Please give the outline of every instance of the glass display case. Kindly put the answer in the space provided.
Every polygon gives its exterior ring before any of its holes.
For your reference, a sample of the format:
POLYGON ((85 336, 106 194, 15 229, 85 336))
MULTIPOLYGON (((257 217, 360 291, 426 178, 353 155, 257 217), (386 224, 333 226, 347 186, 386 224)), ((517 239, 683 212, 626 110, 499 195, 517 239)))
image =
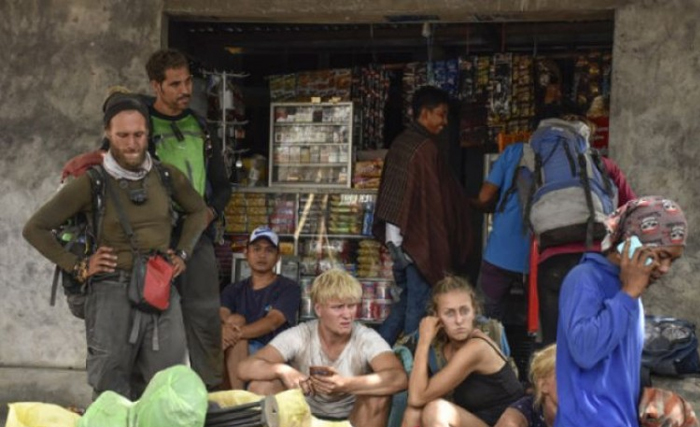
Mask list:
MULTIPOLYGON (((313 312, 309 293, 312 281, 318 275, 332 268, 344 269, 358 279, 363 288, 362 303, 358 305, 357 318, 366 323, 381 323, 390 311, 391 305, 398 296, 398 289, 394 286, 391 258, 386 248, 372 237, 373 214, 376 198, 376 190, 289 187, 279 188, 239 188, 233 195, 226 209, 227 230, 233 251, 239 252, 244 250, 250 232, 257 226, 267 225, 279 234, 282 257, 281 273, 289 277, 296 275, 303 291, 300 315, 301 320, 312 318, 313 312)), ((234 278, 245 277, 241 254, 234 254, 234 278)))
POLYGON ((351 184, 353 113, 353 103, 271 103, 271 110, 269 186, 279 186, 349 188, 351 184))

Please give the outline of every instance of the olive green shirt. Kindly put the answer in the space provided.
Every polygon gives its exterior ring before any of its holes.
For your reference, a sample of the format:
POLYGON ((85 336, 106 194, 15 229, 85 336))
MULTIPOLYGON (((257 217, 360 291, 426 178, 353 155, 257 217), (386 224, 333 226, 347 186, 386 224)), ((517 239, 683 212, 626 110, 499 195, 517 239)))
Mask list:
MULTIPOLYGON (((124 210, 136 237, 139 251, 145 253, 154 250, 166 251, 170 246, 172 223, 170 204, 166 188, 161 182, 159 174, 154 166, 143 180, 135 181, 122 180, 129 189, 120 187, 120 182, 108 175, 108 179, 118 194, 124 210), (148 199, 141 205, 136 205, 129 199, 128 190, 145 187, 148 199)), ((64 186, 44 205, 32 216, 24 227, 23 234, 26 240, 48 259, 67 271, 71 271, 79 258, 62 247, 56 240, 51 231, 79 212, 84 212, 92 223, 93 208, 91 183, 88 175, 84 174, 64 186)), ((172 198, 182 209, 185 215, 182 234, 176 249, 186 251, 190 255, 201 233, 206 227, 207 209, 205 202, 192 186, 186 176, 173 166, 160 164, 170 172, 173 191, 172 198)), ((132 264, 132 252, 129 240, 120 223, 114 202, 110 195, 109 189, 105 188, 105 204, 101 228, 98 238, 98 246, 110 246, 117 255, 117 268, 130 271, 132 264)))

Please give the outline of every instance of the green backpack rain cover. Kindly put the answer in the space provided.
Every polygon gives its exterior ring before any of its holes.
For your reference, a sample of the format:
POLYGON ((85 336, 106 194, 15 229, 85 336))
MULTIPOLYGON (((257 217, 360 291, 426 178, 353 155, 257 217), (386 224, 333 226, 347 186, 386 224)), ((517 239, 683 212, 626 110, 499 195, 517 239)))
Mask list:
POLYGON ((164 370, 157 373, 149 383, 140 400, 136 402, 130 412, 131 422, 130 427, 200 427, 204 425, 208 402, 208 395, 205 385, 196 373, 191 369, 183 365, 177 365, 164 370))
POLYGON ((131 401, 124 397, 112 391, 104 391, 88 408, 85 414, 79 420, 77 427, 128 427, 129 412, 133 405, 131 401))

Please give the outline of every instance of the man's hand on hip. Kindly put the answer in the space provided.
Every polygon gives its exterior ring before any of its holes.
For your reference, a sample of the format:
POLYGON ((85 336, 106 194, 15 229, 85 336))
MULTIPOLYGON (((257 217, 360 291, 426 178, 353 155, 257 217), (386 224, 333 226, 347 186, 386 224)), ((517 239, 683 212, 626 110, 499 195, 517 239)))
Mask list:
POLYGON ((100 246, 94 254, 89 257, 88 266, 87 277, 89 277, 99 273, 110 273, 114 272, 117 265, 117 256, 114 252, 113 248, 105 246, 100 246))

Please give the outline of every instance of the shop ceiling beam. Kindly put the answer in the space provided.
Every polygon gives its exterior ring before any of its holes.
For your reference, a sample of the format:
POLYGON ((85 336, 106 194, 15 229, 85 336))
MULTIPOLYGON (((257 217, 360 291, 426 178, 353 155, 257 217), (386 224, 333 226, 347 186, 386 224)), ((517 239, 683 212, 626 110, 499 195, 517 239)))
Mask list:
MULTIPOLYGON (((283 46, 274 42, 265 42, 245 44, 237 43, 219 43, 220 48, 229 47, 242 48, 241 54, 278 54, 282 50, 289 52, 293 51, 297 53, 307 52, 312 53, 317 53, 323 50, 341 49, 356 51, 366 48, 368 50, 372 48, 384 51, 413 51, 416 46, 421 44, 420 41, 398 40, 378 42, 370 46, 366 44, 351 40, 335 41, 330 40, 324 41, 286 41, 283 46)), ((545 48, 551 45, 581 46, 600 45, 611 46, 611 41, 608 35, 598 35, 582 34, 576 37, 563 37, 554 35, 543 37, 537 41, 541 48, 545 48)), ((474 37, 469 40, 470 48, 475 49, 486 48, 490 50, 499 50, 501 45, 500 40, 495 34, 493 38, 474 37)), ((507 51, 511 48, 530 49, 533 45, 532 38, 508 38, 506 43, 507 51)), ((455 40, 445 41, 436 39, 435 44, 444 47, 466 47, 466 40, 455 40)))
POLYGON ((164 10, 167 15, 193 18, 198 17, 208 20, 221 20, 241 22, 340 23, 374 23, 387 22, 387 17, 405 15, 435 15, 440 22, 486 22, 582 20, 609 18, 612 11, 619 7, 642 0, 443 0, 439 2, 428 2, 421 0, 356 0, 352 1, 342 0, 296 0, 292 3, 288 0, 201 0, 194 2, 187 0, 165 0, 164 10))
MULTIPOLYGON (((357 26, 332 30, 324 30, 323 26, 311 27, 297 27, 286 25, 267 25, 253 26, 236 24, 206 23, 188 23, 179 26, 181 33, 176 36, 183 40, 201 40, 207 43, 252 48, 280 47, 291 48, 297 44, 318 46, 360 46, 367 44, 393 46, 415 44, 424 42, 419 25, 399 25, 374 29, 374 38, 369 37, 368 26, 357 26)), ((607 37, 613 32, 614 23, 610 21, 595 21, 591 22, 580 22, 575 25, 559 22, 539 24, 535 26, 523 23, 506 23, 506 43, 531 42, 535 36, 539 42, 545 42, 550 38, 554 40, 571 40, 575 42, 577 38, 594 36, 607 37)), ((501 24, 494 24, 463 25, 455 24, 434 26, 434 38, 436 43, 452 45, 463 45, 467 43, 466 31, 469 31, 469 44, 495 43, 500 44, 501 24)))
MULTIPOLYGON (((267 55, 278 56, 283 51, 289 54, 318 54, 322 53, 343 54, 370 52, 371 47, 357 44, 350 41, 331 43, 314 43, 295 41, 297 42, 286 42, 282 50, 279 43, 268 42, 244 48, 238 55, 267 55)), ((583 35, 575 40, 553 36, 548 39, 538 40, 539 50, 550 50, 584 48, 599 48, 611 46, 611 40, 607 37, 592 37, 588 35, 583 35)), ((374 49, 384 53, 414 52, 418 43, 398 42, 375 44, 374 49)), ((471 53, 483 52, 500 51, 500 41, 495 39, 472 39, 469 44, 471 53)), ((509 39, 506 45, 506 50, 524 52, 531 51, 533 46, 532 40, 517 40, 509 39)), ((438 45, 444 48, 452 47, 457 48, 466 48, 466 41, 457 41, 449 44, 436 41, 438 45)), ((222 44, 217 48, 222 51, 227 47, 232 46, 222 44)), ((237 43, 234 47, 241 47, 237 43)))

